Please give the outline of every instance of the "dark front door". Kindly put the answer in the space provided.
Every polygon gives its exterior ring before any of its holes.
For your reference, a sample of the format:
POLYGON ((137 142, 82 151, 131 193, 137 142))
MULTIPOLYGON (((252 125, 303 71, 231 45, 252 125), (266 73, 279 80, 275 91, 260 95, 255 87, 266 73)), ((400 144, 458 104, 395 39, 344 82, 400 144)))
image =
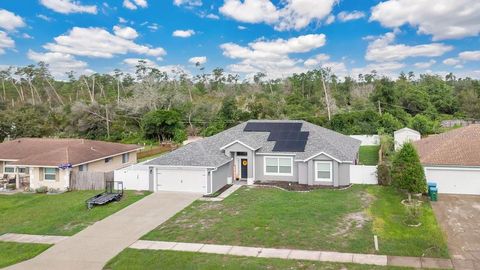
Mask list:
POLYGON ((241 178, 243 179, 247 179, 248 175, 248 160, 246 159, 241 159, 241 178))

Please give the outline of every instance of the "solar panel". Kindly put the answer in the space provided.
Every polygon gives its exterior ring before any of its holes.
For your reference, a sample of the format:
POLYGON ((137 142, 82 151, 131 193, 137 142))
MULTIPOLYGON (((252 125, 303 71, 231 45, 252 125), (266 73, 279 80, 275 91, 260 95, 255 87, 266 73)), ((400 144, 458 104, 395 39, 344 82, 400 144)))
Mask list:
POLYGON ((309 134, 309 132, 301 131, 302 123, 289 123, 267 122, 250 122, 245 126, 244 131, 247 132, 269 132, 270 134, 266 141, 275 141, 274 147, 272 151, 277 152, 303 152, 305 149, 309 134))

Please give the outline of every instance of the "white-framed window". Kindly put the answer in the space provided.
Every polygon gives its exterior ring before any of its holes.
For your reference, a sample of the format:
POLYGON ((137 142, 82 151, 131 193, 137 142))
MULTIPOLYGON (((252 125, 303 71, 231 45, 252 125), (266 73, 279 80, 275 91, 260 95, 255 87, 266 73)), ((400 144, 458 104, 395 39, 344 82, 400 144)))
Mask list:
POLYGON ((332 177, 332 162, 330 161, 316 161, 315 164, 315 181, 327 181, 331 182, 333 178, 332 177))
POLYGON ((56 179, 57 169, 55 168, 43 168, 43 179, 46 180, 55 181, 56 179))
POLYGON ((85 172, 88 171, 88 164, 81 164, 83 165, 79 165, 79 171, 85 172))
POLYGON ((129 153, 126 153, 122 154, 122 163, 126 163, 129 162, 129 153))
POLYGON ((264 174, 267 175, 277 175, 292 176, 293 174, 293 159, 294 158, 290 157, 265 156, 264 159, 264 174))
POLYGON ((3 170, 5 174, 10 174, 15 173, 16 169, 15 171, 15 167, 11 166, 8 165, 12 163, 7 161, 4 164, 4 168, 3 170))
POLYGON ((29 169, 25 167, 18 167, 17 170, 19 174, 27 174, 29 173, 29 169))
POLYGON ((112 157, 107 157, 109 158, 105 158, 104 162, 105 160, 105 163, 108 163, 112 161, 112 157))

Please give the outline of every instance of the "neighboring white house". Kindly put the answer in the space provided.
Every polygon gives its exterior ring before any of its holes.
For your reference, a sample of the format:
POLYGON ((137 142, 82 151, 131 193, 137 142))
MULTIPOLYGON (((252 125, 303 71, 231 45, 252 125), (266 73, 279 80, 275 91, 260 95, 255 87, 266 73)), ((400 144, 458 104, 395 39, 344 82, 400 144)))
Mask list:
POLYGON ((421 134, 417 131, 406 127, 401 129, 394 132, 394 134, 395 150, 401 149, 400 148, 402 147, 404 143, 417 141, 421 139, 421 134))
POLYGON ((480 125, 474 124, 466 127, 455 129, 441 134, 430 136, 421 140, 413 142, 419 154, 421 163, 424 167, 427 181, 437 183, 439 193, 480 195, 480 125))

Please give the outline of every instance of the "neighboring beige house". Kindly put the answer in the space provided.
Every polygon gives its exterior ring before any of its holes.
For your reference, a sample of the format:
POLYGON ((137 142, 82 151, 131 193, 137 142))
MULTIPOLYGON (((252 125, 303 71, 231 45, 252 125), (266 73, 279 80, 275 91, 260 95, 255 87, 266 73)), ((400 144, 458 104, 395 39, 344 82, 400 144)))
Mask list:
POLYGON ((15 178, 16 187, 25 187, 36 188, 44 186, 50 188, 64 190, 69 187, 71 175, 80 171, 97 172, 109 172, 133 164, 137 163, 137 152, 142 148, 136 145, 129 145, 117 143, 79 139, 23 138, 5 142, 0 144, 0 173, 2 173, 2 179, 11 179, 15 178))
POLYGON ((441 134, 429 136, 414 143, 425 171, 427 181, 437 183, 439 193, 460 194, 480 195, 480 124, 472 124, 468 126, 451 130, 441 134))

